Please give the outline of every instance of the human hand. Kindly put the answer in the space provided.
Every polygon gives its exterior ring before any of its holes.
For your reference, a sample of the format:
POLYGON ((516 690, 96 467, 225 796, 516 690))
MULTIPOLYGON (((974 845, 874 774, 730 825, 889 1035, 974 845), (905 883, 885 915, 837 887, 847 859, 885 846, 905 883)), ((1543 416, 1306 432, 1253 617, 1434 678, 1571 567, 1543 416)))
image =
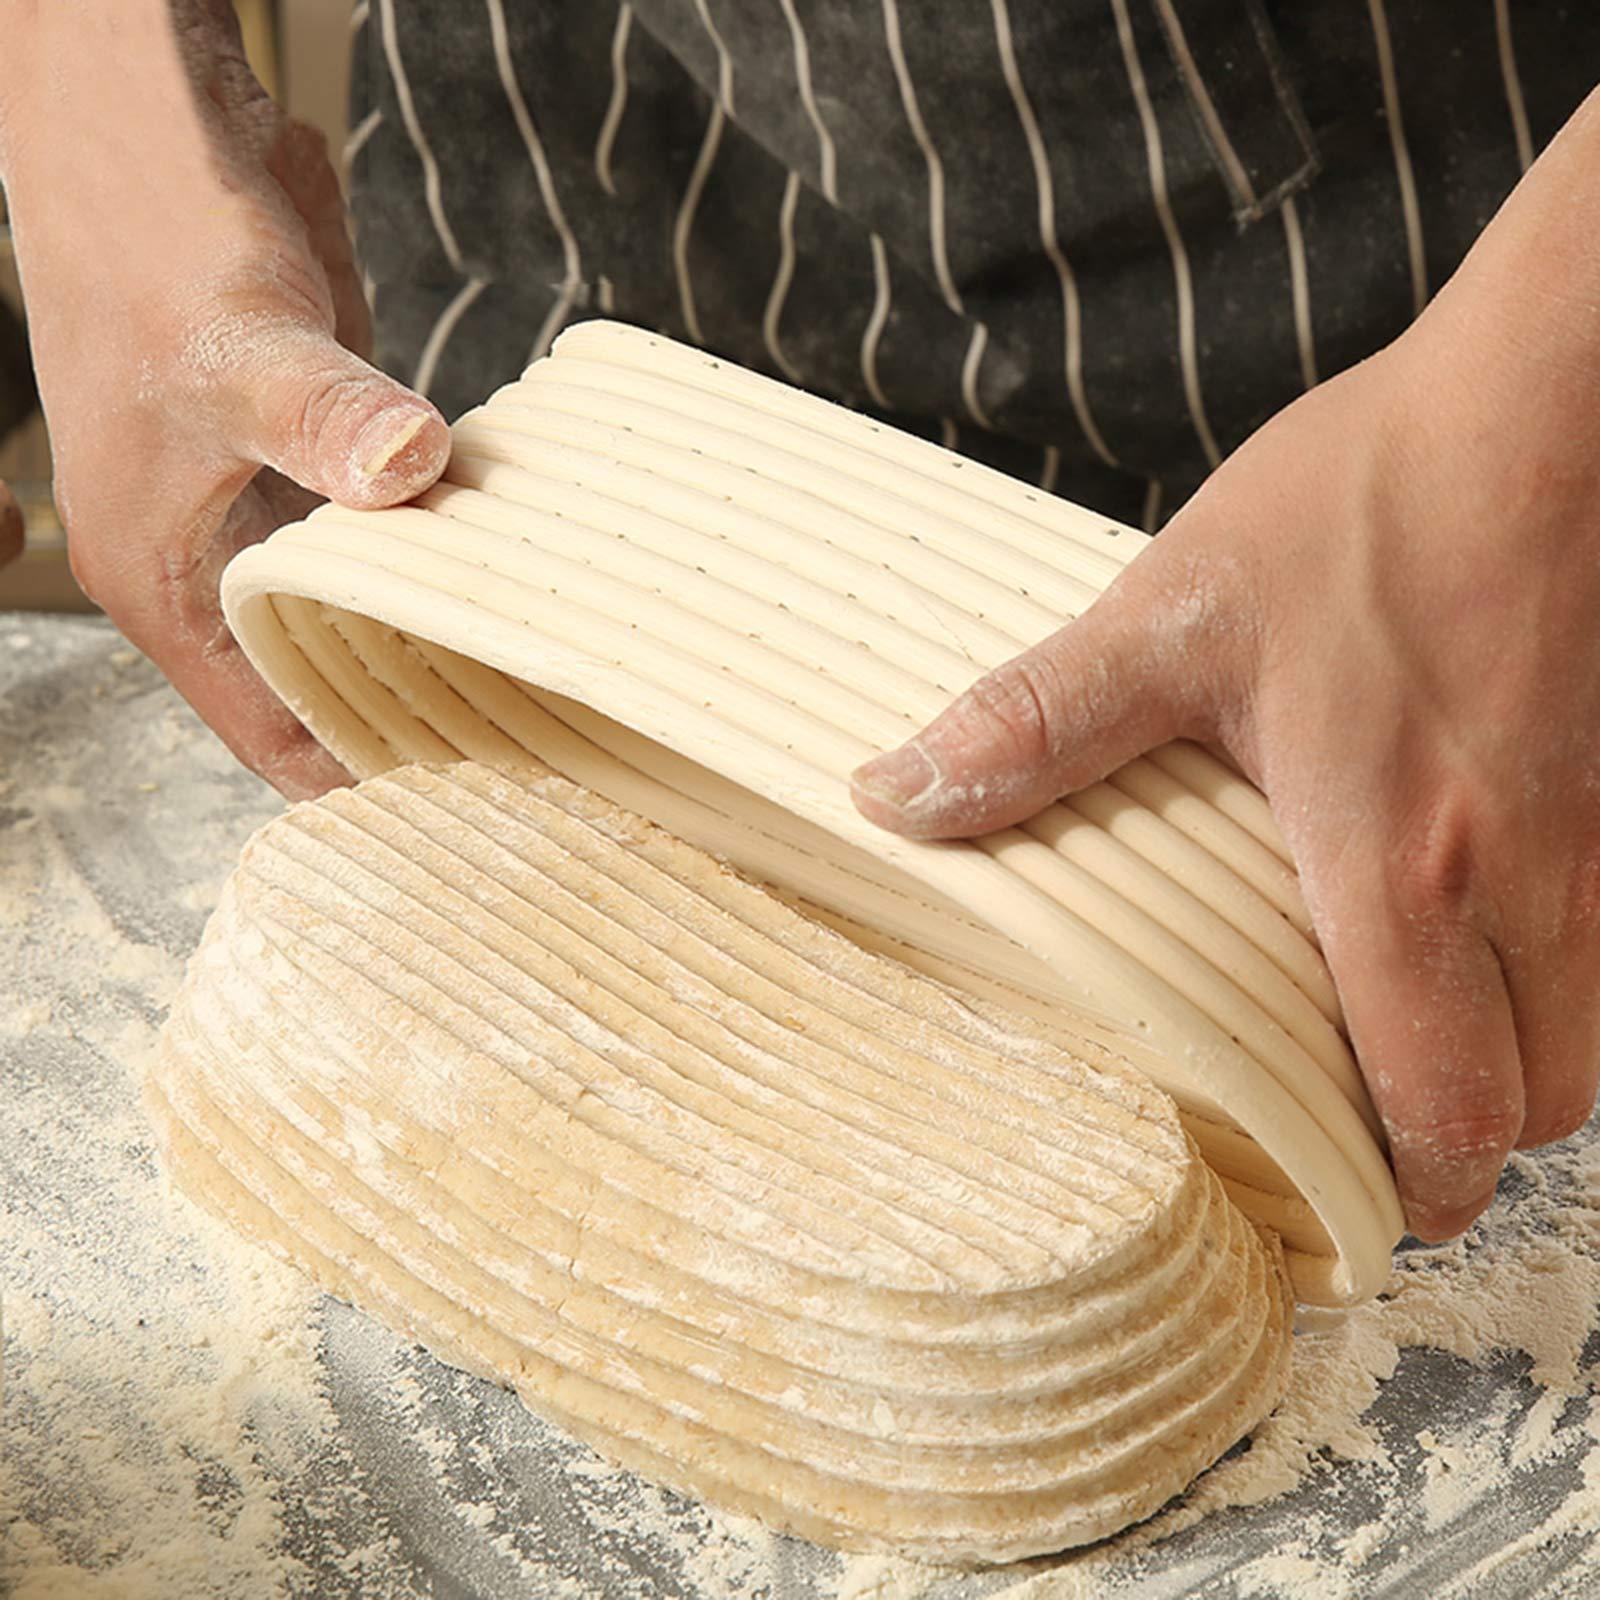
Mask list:
POLYGON ((1081 619, 981 680, 907 746, 858 770, 855 799, 869 819, 913 837, 969 836, 1012 824, 1167 739, 1186 737, 1220 746, 1265 792, 1290 844, 1360 1062, 1384 1125, 1411 1232, 1430 1240, 1457 1234, 1488 1204, 1509 1151, 1569 1134, 1590 1114, 1600 1069, 1600 321, 1594 235, 1600 184, 1572 169, 1580 123, 1593 174, 1600 122, 1592 103, 1523 186, 1431 309, 1389 350, 1312 391, 1255 434, 1081 619), (1587 214, 1587 238, 1564 232, 1560 212, 1587 214))
POLYGON ((348 777, 274 697, 238 650, 219 611, 219 575, 229 557, 326 496, 362 508, 393 504, 420 492, 441 473, 449 452, 449 432, 435 408, 360 359, 369 344, 368 313, 351 257, 338 185, 319 136, 282 115, 246 66, 231 10, 222 0, 135 0, 111 9, 89 0, 60 0, 17 17, 0 72, 0 150, 41 395, 52 438, 55 490, 76 578, 244 761, 292 798, 318 793, 348 777))

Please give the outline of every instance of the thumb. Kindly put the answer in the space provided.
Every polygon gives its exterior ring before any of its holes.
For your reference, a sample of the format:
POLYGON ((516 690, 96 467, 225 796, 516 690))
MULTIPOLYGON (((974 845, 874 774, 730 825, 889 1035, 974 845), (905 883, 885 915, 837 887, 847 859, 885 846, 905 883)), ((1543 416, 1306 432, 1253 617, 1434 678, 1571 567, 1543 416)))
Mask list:
POLYGON ((1194 669, 1190 647, 1202 648, 1183 625, 1183 610, 1166 605, 1147 573, 1134 576, 1149 555, 1134 563, 1083 616, 981 678, 909 742, 860 766, 852 776, 853 799, 867 819, 894 832, 918 838, 963 837, 992 831, 1026 819, 1063 794, 1088 786, 1134 757, 1168 740, 1206 727, 1192 685, 1215 674, 1194 669))
POLYGON ((347 506, 370 509, 395 504, 421 493, 439 477, 448 462, 451 440, 444 418, 430 402, 374 368, 319 329, 298 328, 257 342, 254 361, 245 362, 239 390, 245 408, 233 443, 250 460, 270 466, 294 482, 347 506))

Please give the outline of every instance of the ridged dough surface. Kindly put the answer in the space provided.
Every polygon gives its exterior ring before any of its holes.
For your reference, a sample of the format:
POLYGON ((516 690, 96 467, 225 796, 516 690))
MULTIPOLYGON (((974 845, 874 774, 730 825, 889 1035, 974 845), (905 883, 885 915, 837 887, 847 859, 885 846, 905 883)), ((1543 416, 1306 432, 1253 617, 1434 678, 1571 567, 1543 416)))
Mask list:
POLYGON ((1097 1043, 970 998, 856 946, 677 838, 556 776, 417 765, 291 810, 251 840, 211 922, 168 1021, 148 1099, 169 1163, 194 1198, 450 1360, 514 1386, 530 1405, 639 1471, 775 1525, 849 1548, 889 1548, 957 1561, 1005 1560, 1100 1538, 1157 1509, 1271 1409, 1287 1381, 1291 1301, 1280 1247, 1232 1206, 1163 1094, 1097 1043))
POLYGON ((329 505, 234 560, 223 583, 227 617, 253 662, 314 732, 360 777, 410 761, 538 759, 792 894, 852 936, 974 991, 1071 1019, 1076 1032, 1110 1039, 1168 1092, 1236 1202, 1281 1234, 1299 1296, 1311 1302, 1356 1302, 1381 1288, 1403 1219, 1377 1127, 1291 862, 1261 794, 1209 753, 1184 743, 1156 750, 1021 825, 970 843, 925 845, 876 831, 852 809, 845 779, 859 760, 896 745, 976 677, 1086 608, 1147 541, 1140 535, 929 444, 669 341, 615 324, 587 322, 566 332, 549 358, 458 422, 447 477, 413 506, 364 514, 329 505))

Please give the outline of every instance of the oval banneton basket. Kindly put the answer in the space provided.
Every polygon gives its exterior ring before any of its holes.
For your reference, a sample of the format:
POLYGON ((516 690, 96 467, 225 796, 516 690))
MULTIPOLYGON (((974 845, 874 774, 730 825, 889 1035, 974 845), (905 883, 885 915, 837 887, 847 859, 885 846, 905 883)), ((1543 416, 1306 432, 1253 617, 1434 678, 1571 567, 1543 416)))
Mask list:
POLYGON ((1020 825, 972 842, 920 843, 887 836, 855 812, 845 779, 858 762, 900 743, 977 677, 1083 611, 1147 542, 1144 536, 938 447, 658 336, 598 320, 568 330, 549 357, 459 421, 446 477, 411 506, 370 513, 328 505, 235 558, 222 583, 226 616, 251 661, 316 736, 359 778, 414 761, 540 762, 725 858, 863 943, 976 994, 1047 1013, 1119 1051, 1167 1091, 1234 1201, 1281 1236, 1298 1297, 1311 1304, 1355 1303, 1381 1288, 1403 1223, 1396 1190, 1288 852, 1258 790, 1201 748, 1181 742, 1156 750, 1020 825))

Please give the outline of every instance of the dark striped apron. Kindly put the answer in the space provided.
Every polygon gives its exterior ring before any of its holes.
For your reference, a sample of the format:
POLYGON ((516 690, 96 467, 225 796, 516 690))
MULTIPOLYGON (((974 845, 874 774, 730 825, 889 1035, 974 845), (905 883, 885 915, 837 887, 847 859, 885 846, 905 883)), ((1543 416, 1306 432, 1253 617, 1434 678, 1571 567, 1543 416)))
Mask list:
POLYGON ((1314 382, 1374 352, 1401 331, 1454 268, 1531 160, 1600 78, 1600 5, 1549 0, 631 0, 365 0, 357 8, 349 169, 360 252, 376 303, 379 361, 455 414, 511 378, 571 320, 603 313, 661 330, 935 438, 1122 519, 1155 528, 1250 431, 1314 382))

